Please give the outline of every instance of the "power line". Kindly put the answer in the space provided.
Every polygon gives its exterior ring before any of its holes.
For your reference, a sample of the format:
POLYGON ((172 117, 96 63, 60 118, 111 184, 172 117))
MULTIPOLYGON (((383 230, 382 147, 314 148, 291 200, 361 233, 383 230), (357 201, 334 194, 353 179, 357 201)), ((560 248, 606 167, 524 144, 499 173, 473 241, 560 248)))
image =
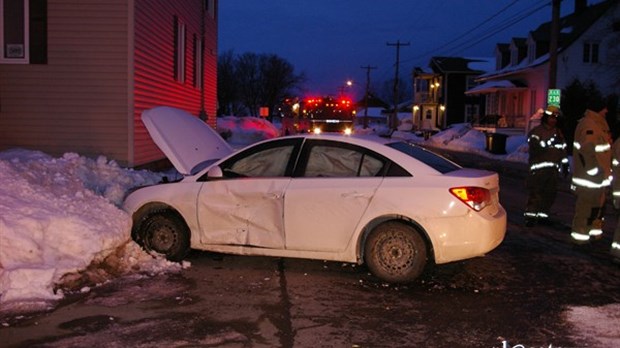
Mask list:
POLYGON ((454 53, 458 49, 464 50, 468 48, 472 47, 490 37, 512 26, 517 23, 518 23, 527 18, 534 13, 551 4, 547 3, 533 9, 526 13, 521 14, 519 17, 514 16, 509 19, 510 21, 497 28, 493 31, 484 35, 471 43, 467 42, 457 46, 448 51, 450 53, 454 53))
MULTIPOLYGON (((470 33, 483 26, 496 17, 505 11, 513 5, 519 1, 520 0, 514 0, 514 1, 503 8, 488 18, 483 20, 480 24, 477 25, 460 35, 453 39, 438 47, 432 50, 437 50, 445 47, 455 42, 464 37, 470 33)), ((428 52, 424 54, 425 56, 428 52)))
MULTIPOLYGON (((508 18, 503 22, 486 30, 491 30, 481 37, 478 37, 473 43, 466 41, 443 52, 453 52, 460 48, 465 49, 469 48, 494 35, 510 27, 528 17, 532 14, 551 4, 552 2, 548 1, 532 9, 527 9, 508 18)), ((403 60, 404 62, 408 62, 422 58, 437 52, 441 52, 442 49, 449 45, 470 34, 501 14, 514 5, 519 0, 515 0, 491 16, 469 30, 444 44, 429 50, 421 54, 403 60)))

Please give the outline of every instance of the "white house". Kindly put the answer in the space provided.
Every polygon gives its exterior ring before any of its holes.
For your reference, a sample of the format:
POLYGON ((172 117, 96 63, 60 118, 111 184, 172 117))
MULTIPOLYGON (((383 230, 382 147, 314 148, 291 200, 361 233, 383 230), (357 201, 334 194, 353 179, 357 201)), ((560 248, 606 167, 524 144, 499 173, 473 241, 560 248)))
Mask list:
MULTIPOLYGON (((486 94, 486 115, 496 115, 505 119, 509 127, 526 129, 529 116, 535 114, 538 109, 546 107, 549 84, 549 48, 551 32, 551 22, 546 22, 530 33, 526 38, 515 38, 508 44, 497 44, 496 49, 496 70, 482 75, 478 79, 481 84, 467 91, 467 95, 486 94)), ((586 0, 575 0, 575 12, 560 19, 560 31, 557 55, 557 75, 556 88, 562 89, 569 85, 576 79, 583 81, 593 80, 601 92, 606 95, 620 92, 620 66, 617 61, 620 54, 620 2, 616 0, 608 0, 589 6, 586 0)))

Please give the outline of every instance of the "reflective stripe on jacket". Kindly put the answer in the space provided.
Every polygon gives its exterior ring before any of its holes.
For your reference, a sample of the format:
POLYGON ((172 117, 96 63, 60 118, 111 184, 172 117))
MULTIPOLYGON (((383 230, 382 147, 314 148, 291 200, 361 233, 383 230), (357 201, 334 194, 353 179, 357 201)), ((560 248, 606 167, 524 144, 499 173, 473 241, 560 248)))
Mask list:
POLYGON ((574 168, 572 180, 572 185, 588 188, 597 188, 606 187, 611 184, 611 161, 612 163, 611 138, 609 128, 605 119, 599 114, 590 110, 586 110, 585 115, 579 122, 576 128, 573 146, 573 156, 574 168))
POLYGON ((613 182, 612 180, 613 195, 614 199, 619 199, 616 197, 620 197, 620 137, 613 143, 612 150, 612 170, 613 182))
POLYGON ((552 167, 559 169, 562 163, 568 163, 566 151, 566 143, 562 134, 556 127, 551 127, 541 124, 532 129, 528 135, 529 159, 530 170, 533 171, 540 169, 552 167))

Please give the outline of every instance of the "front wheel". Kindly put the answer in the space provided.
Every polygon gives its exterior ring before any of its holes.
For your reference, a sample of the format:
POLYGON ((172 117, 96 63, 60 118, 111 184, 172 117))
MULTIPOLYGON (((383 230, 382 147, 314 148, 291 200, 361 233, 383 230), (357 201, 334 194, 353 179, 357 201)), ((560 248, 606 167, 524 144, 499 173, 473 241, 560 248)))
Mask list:
POLYGON ((427 261, 427 251, 426 244, 420 234, 415 229, 400 222, 386 222, 376 227, 368 236, 365 245, 365 261, 367 266, 374 275, 383 280, 392 283, 407 283, 416 279, 423 271, 427 261))
POLYGON ((147 252, 155 252, 165 255, 166 259, 176 262, 182 261, 188 253, 190 249, 190 232, 187 226, 183 220, 179 215, 171 211, 165 210, 152 213, 145 217, 142 221, 135 234, 136 240, 147 252))

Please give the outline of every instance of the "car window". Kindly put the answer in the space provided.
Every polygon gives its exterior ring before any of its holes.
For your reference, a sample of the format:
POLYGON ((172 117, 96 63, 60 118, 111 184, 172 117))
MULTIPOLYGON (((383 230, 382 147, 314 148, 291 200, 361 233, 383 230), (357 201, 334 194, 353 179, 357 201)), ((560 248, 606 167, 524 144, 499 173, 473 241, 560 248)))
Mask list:
POLYGON ((228 166, 223 168, 224 176, 228 176, 227 173, 233 176, 256 177, 272 177, 285 176, 285 174, 289 159, 294 147, 293 145, 272 148, 257 152, 242 158, 232 163, 228 166))
POLYGON ((404 153, 426 164, 443 174, 457 170, 461 168, 459 165, 429 150, 423 148, 414 144, 403 142, 394 142, 386 145, 404 153))
POLYGON ((364 177, 373 176, 377 176, 380 172, 384 165, 383 161, 375 158, 365 153, 362 158, 359 174, 358 176, 364 177))
POLYGON ((330 144, 311 145, 308 154, 306 167, 302 176, 307 177, 358 177, 356 176, 370 177, 380 175, 385 164, 384 160, 374 157, 362 149, 351 146, 342 146, 335 142, 330 144))
MULTIPOLYGON (((255 177, 288 177, 292 176, 293 168, 304 138, 293 138, 285 139, 281 138, 252 146, 235 154, 218 165, 220 166, 224 178, 255 177)), ((208 172, 198 181, 205 181, 209 180, 208 172)))

